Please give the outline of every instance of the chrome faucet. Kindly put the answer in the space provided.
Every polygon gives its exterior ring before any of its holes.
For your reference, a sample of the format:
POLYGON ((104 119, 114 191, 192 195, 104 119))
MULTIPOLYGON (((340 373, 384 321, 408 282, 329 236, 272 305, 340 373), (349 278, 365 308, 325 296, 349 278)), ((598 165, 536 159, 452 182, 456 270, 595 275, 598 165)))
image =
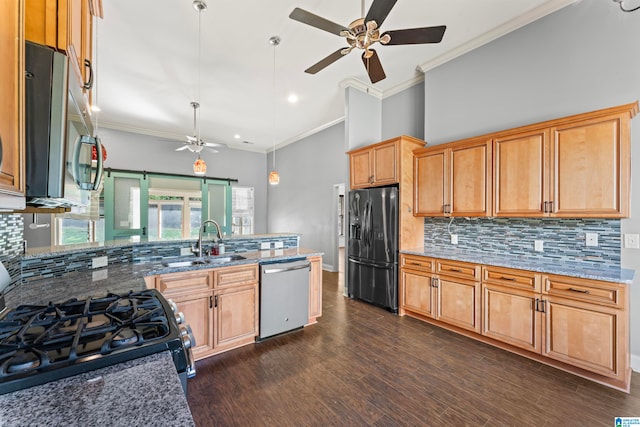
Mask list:
POLYGON ((203 256, 202 245, 202 237, 204 229, 207 223, 211 223, 215 225, 217 230, 215 242, 222 239, 221 229, 219 225, 216 221, 212 220, 205 220, 201 225, 199 229, 199 235, 197 244, 197 248, 192 246, 192 252, 200 258, 203 256))

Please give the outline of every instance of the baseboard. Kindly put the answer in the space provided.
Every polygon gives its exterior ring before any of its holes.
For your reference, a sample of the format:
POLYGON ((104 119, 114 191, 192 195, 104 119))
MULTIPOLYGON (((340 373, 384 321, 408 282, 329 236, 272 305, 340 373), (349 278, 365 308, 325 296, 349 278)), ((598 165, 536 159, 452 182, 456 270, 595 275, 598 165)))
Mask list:
POLYGON ((322 268, 323 270, 331 272, 336 272, 339 271, 335 269, 333 265, 323 263, 322 268))
POLYGON ((630 362, 631 368, 633 371, 640 372, 640 355, 637 355, 631 354, 630 358, 630 362))

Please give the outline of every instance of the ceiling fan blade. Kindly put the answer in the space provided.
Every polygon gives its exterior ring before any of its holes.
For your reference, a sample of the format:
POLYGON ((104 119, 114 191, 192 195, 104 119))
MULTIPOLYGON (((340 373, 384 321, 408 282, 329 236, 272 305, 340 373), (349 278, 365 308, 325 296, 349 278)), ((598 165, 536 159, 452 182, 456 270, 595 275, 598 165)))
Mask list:
POLYGON ((365 23, 374 20, 377 24, 378 28, 380 27, 394 6, 397 0, 374 0, 365 18, 365 23))
POLYGON ((185 150, 189 148, 187 145, 185 145, 180 147, 176 149, 174 150, 176 151, 181 151, 185 150))
POLYGON ((373 53, 370 58, 366 58, 366 50, 362 55, 362 59, 371 81, 374 84, 386 78, 384 71, 376 51, 372 49, 368 50, 373 53))
MULTIPOLYGON (((210 148, 213 147, 226 147, 226 144, 221 143, 209 142, 203 142, 202 145, 203 145, 210 148)), ((216 150, 211 150, 214 151, 216 150)))
POLYGON ((197 141, 197 137, 188 135, 185 136, 189 144, 190 143, 196 143, 197 141))
POLYGON ((345 48, 341 48, 331 54, 305 70, 306 73, 311 74, 315 74, 344 56, 342 52, 345 48))
POLYGON ((407 29, 390 31, 386 32, 392 39, 386 45, 426 44, 424 43, 440 43, 446 30, 446 26, 425 27, 423 28, 407 29))
POLYGON ((292 19, 306 24, 331 33, 339 36, 341 31, 349 31, 349 29, 343 26, 311 13, 299 8, 295 8, 288 17, 292 19))

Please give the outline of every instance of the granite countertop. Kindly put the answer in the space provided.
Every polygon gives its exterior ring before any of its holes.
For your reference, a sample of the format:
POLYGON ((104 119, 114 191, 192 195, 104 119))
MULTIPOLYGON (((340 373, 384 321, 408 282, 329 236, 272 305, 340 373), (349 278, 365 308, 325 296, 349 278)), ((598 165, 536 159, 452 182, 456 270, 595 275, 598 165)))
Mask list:
POLYGON ((631 285, 633 282, 635 271, 618 267, 606 265, 589 267, 581 263, 573 263, 565 261, 560 262, 552 260, 546 261, 539 261, 517 256, 509 257, 463 250, 458 248, 447 249, 427 247, 399 251, 402 253, 468 262, 478 264, 518 269, 550 274, 555 274, 573 277, 620 283, 631 285))
MULTIPOLYGON (((0 396, 0 426, 55 425, 161 425, 189 426, 194 424, 169 351, 29 388, 0 396), (115 412, 124 414, 125 418, 115 417, 115 412)), ((82 299, 114 293, 119 294, 146 289, 145 276, 198 269, 206 269, 273 261, 283 261, 318 255, 322 252, 298 248, 242 252, 244 259, 216 265, 208 264, 176 268, 168 268, 162 264, 168 259, 137 263, 114 264, 98 269, 68 273, 61 277, 40 279, 21 284, 6 295, 6 302, 9 310, 23 304, 43 304, 63 302, 72 298, 82 299)), ((169 260, 196 258, 189 256, 169 260)))
POLYGON ((96 370, 0 396, 0 426, 15 427, 40 425, 55 426, 84 426, 110 425, 133 426, 195 426, 172 359, 171 354, 167 351, 96 370))

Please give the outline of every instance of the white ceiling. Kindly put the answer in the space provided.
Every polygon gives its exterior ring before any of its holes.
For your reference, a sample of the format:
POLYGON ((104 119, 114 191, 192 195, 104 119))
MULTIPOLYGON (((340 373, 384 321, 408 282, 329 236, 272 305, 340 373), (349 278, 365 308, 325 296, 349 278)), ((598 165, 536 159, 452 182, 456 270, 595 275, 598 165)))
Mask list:
MULTIPOLYGON (((443 41, 439 44, 376 47, 388 78, 372 86, 367 76, 359 52, 355 51, 314 75, 304 73, 305 69, 346 44, 343 38, 287 18, 291 11, 298 7, 345 26, 361 16, 361 0, 328 1, 316 0, 207 0, 208 10, 202 14, 201 103, 200 125, 202 138, 208 141, 223 142, 231 147, 266 152, 275 144, 281 146, 344 118, 344 84, 372 88, 371 93, 383 97, 409 86, 423 77, 422 71, 431 68, 576 1, 570 0, 399 0, 381 27, 385 30, 447 25, 443 41), (276 49, 276 95, 273 95, 273 47, 267 42, 272 35, 279 35, 283 41, 276 49), (287 98, 293 92, 300 98, 296 104, 288 103, 287 98)), ((95 42, 97 92, 94 97, 101 108, 98 125, 182 140, 185 134, 193 134, 193 111, 189 103, 197 99, 198 53, 198 14, 192 6, 192 0, 109 0, 104 2, 104 20, 98 20, 95 42)), ((181 144, 159 138, 158 144, 181 144)), ((365 0, 365 11, 371 6, 371 0, 365 0)))

